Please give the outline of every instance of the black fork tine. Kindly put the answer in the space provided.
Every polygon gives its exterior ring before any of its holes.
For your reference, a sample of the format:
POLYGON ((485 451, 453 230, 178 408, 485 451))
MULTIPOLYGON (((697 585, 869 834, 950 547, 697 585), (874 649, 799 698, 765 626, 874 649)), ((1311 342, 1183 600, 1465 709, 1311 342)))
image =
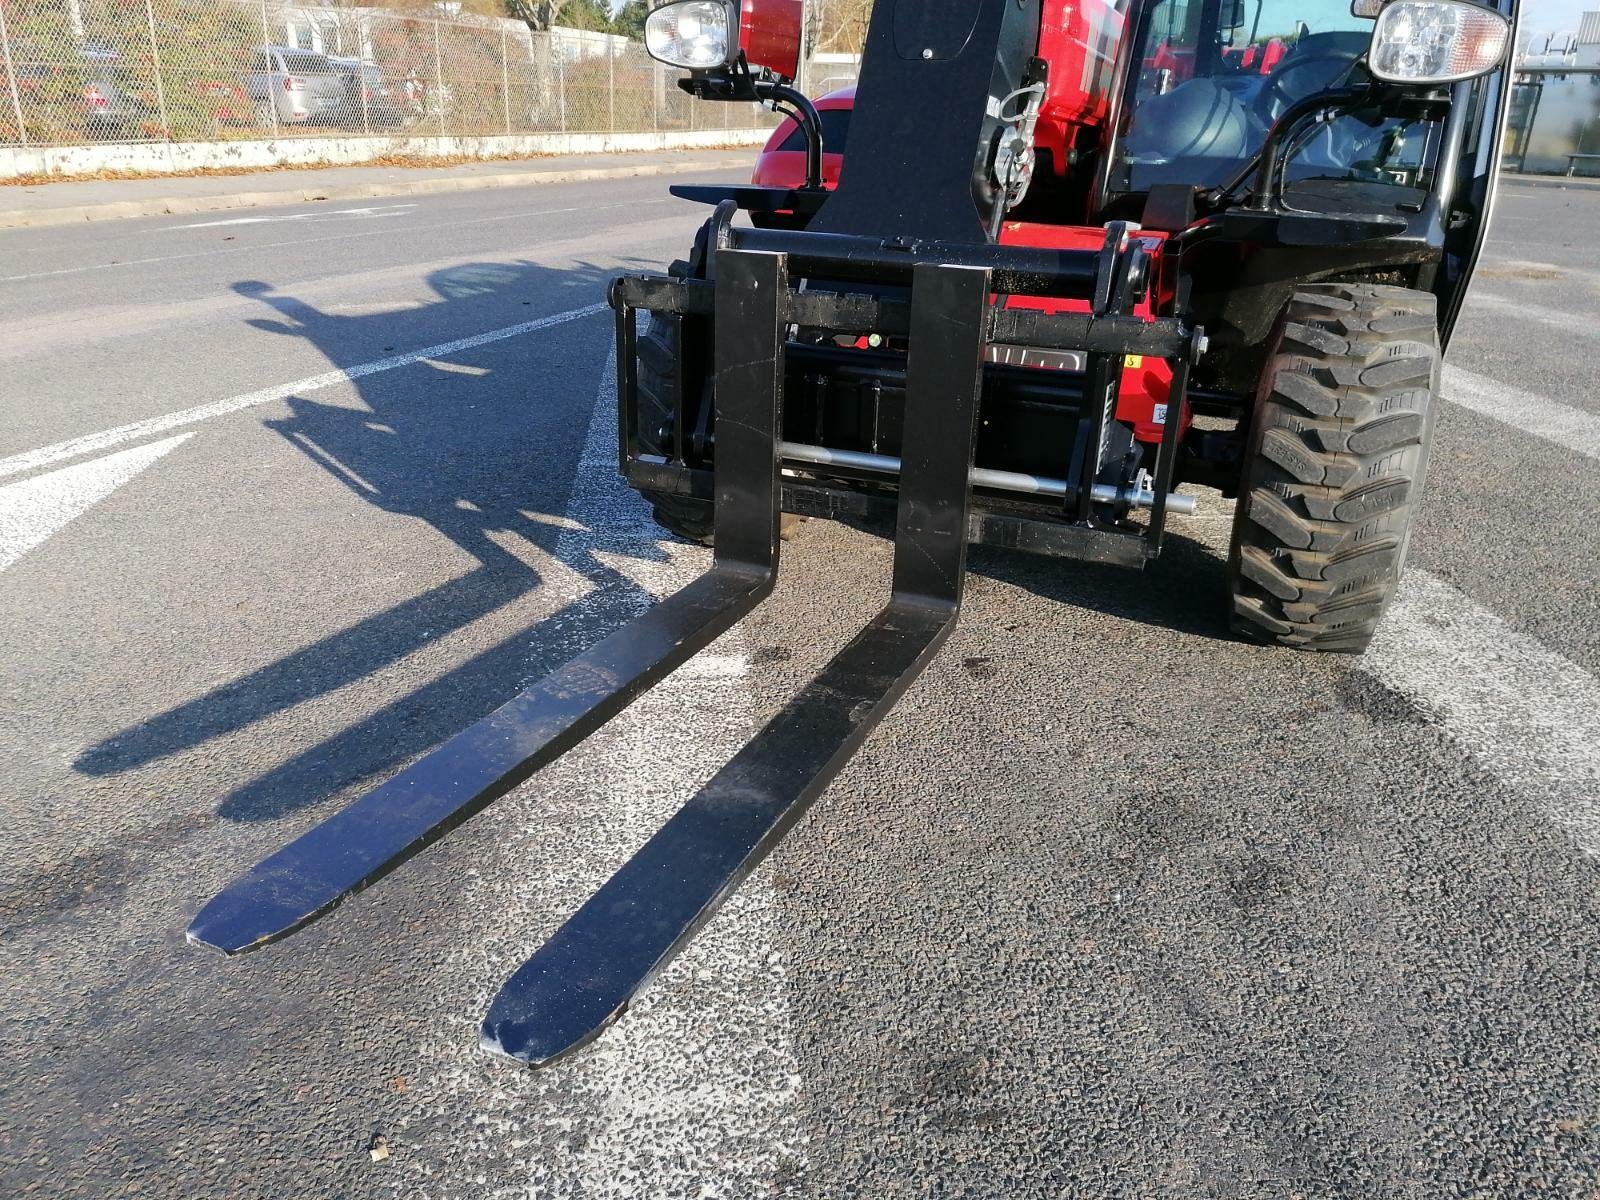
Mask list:
POLYGON ((253 868, 206 904, 189 925, 188 940, 232 954, 250 951, 289 935, 387 874, 574 746, 752 610, 773 588, 779 563, 779 488, 777 455, 788 283, 782 255, 724 250, 718 258, 716 335, 718 440, 716 475, 717 542, 713 567, 679 592, 253 868))
POLYGON ((531 1065, 547 1065, 588 1044, 624 1013, 632 999, 686 944, 807 810, 931 659, 955 624, 962 596, 972 464, 989 292, 987 270, 924 264, 915 269, 893 591, 889 604, 844 650, 511 977, 493 1001, 481 1035, 487 1049, 531 1065))

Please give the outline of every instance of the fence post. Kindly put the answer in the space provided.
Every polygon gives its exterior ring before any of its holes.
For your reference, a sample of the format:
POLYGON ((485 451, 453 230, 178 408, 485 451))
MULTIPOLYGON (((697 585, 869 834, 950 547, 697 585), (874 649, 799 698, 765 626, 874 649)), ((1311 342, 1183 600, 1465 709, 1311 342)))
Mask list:
POLYGON ((441 138, 446 136, 444 85, 443 83, 440 20, 434 19, 433 24, 436 76, 435 103, 438 109, 438 121, 441 138))
MULTIPOLYGON (((368 31, 364 22, 356 26, 357 84, 360 98, 363 132, 364 136, 370 136, 372 132, 370 121, 369 83, 366 71, 369 56, 368 31)), ((340 28, 341 44, 344 36, 344 25, 341 20, 340 28)))
POLYGON ((508 136, 512 133, 511 112, 509 89, 509 75, 507 38, 505 26, 502 24, 500 28, 500 44, 502 64, 502 92, 504 111, 505 131, 508 136))
POLYGON ((154 77, 159 112, 165 136, 169 142, 174 140, 166 106, 162 66, 155 31, 152 0, 145 0, 148 36, 152 57, 154 77))
POLYGON ((568 92, 565 54, 554 46, 554 40, 552 36, 552 48, 556 54, 556 61, 559 75, 558 90, 561 121, 561 130, 564 134, 568 129, 568 115, 567 110, 568 92))
POLYGON ((617 132, 616 117, 616 45, 608 40, 608 130, 613 133, 617 132))
POLYGON ((260 8, 263 54, 268 56, 267 69, 265 76, 266 101, 270 113, 272 134, 275 140, 280 133, 277 100, 277 96, 273 83, 273 71, 269 53, 264 49, 273 45, 268 21, 266 0, 260 0, 260 8))
POLYGON ((13 63, 9 36, 5 18, 4 5, 0 3, 0 50, 3 54, 9 85, 10 97, 17 124, 19 141, 24 148, 28 145, 27 133, 23 116, 13 63))

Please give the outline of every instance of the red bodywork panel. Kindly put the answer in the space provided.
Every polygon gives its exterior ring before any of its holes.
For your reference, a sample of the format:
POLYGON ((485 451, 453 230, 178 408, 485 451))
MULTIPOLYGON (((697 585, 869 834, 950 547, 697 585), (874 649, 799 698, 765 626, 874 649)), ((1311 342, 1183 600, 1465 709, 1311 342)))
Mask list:
POLYGON ((804 24, 804 0, 740 0, 740 45, 751 66, 767 67, 785 79, 792 80, 798 76, 804 24))
POLYGON ((1257 73, 1264 75, 1269 75, 1275 70, 1288 51, 1286 43, 1280 38, 1273 37, 1267 44, 1257 67, 1257 73))
POLYGON ((1073 0, 1069 3, 1047 3, 1042 17, 1038 55, 1049 63, 1049 81, 1034 141, 1038 148, 1049 150, 1056 175, 1065 175, 1071 164, 1070 152, 1077 142, 1079 129, 1103 124, 1108 114, 1116 50, 1124 28, 1124 17, 1103 0, 1073 0))
MULTIPOLYGON (((1138 441, 1158 444, 1163 436, 1172 375, 1171 368, 1164 359, 1129 356, 1125 363, 1116 419, 1132 425, 1138 441)), ((1065 226, 1007 221, 1002 227, 1000 242, 1004 245, 1021 245, 1055 249, 1099 251, 1106 235, 1101 228, 1065 226)), ((1088 301, 1011 295, 1006 297, 1006 307, 1033 309, 1050 313, 1089 313, 1088 301)), ((1167 284, 1159 275, 1151 297, 1135 308, 1135 315, 1151 321, 1172 303, 1167 284)), ((1137 235, 1159 263, 1166 234, 1143 231, 1137 235)), ((1180 434, 1186 432, 1189 418, 1186 411, 1180 434)))
POLYGON ((1173 50, 1167 42, 1161 42, 1147 65, 1152 71, 1169 71, 1173 85, 1191 78, 1194 68, 1194 53, 1192 49, 1173 50))
POLYGON ((1223 60, 1231 63, 1242 73, 1271 74, 1288 50, 1281 38, 1273 38, 1264 46, 1254 43, 1246 47, 1222 50, 1223 60))

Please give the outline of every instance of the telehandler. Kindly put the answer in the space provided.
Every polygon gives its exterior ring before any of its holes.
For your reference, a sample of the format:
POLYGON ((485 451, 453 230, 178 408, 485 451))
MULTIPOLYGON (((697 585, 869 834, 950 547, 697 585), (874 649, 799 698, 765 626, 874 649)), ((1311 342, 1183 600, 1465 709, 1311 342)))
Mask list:
POLYGON ((674 187, 675 194, 714 206, 691 249, 668 273, 615 279, 621 471, 671 532, 714 544, 711 567, 687 587, 257 866, 208 903, 189 927, 190 940, 236 955, 288 935, 383 876, 573 746, 752 610, 775 585, 783 512, 838 518, 892 516, 896 528, 891 600, 880 614, 509 979, 490 1006, 481 1040, 491 1051, 537 1067, 597 1038, 791 828, 935 654, 958 617, 969 543, 1138 567, 1159 552, 1169 518, 1194 511, 1184 483, 1238 498, 1229 567, 1235 630, 1248 638, 1311 651, 1362 652, 1400 580, 1426 470, 1441 362, 1489 223, 1507 103, 1517 0, 875 0, 855 96, 819 107, 796 88, 805 24, 803 0, 674 0, 648 15, 649 53, 688 72, 681 86, 704 101, 762 101, 787 116, 775 139, 797 177, 747 186, 674 187))

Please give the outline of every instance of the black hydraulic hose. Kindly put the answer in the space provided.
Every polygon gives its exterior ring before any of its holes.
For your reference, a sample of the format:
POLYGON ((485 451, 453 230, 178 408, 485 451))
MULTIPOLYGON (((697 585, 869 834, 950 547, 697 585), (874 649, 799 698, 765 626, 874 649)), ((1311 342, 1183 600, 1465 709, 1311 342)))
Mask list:
POLYGON ((1375 88, 1364 87, 1318 93, 1291 105, 1272 125, 1260 150, 1250 157, 1226 183, 1202 198, 1209 206, 1216 207, 1228 202, 1253 177, 1258 181, 1250 208, 1270 208, 1267 198, 1270 182, 1277 174, 1284 143, 1299 130, 1295 129, 1307 115, 1330 109, 1342 109, 1363 100, 1376 99, 1382 94, 1375 88))
POLYGON ((1359 101, 1378 98, 1376 91, 1368 87, 1342 92, 1327 92, 1304 99, 1290 106, 1273 125, 1261 149, 1256 174, 1255 193, 1248 207, 1258 210, 1268 210, 1274 207, 1276 200, 1277 180, 1286 147, 1300 136, 1302 125, 1320 120, 1325 113, 1345 110, 1359 101))
POLYGON ((757 95, 775 103, 784 102, 792 106, 794 118, 806 136, 806 188, 814 190, 822 189, 823 183, 822 157, 823 153, 823 135, 820 114, 812 101, 797 89, 771 81, 756 81, 754 85, 757 95))

